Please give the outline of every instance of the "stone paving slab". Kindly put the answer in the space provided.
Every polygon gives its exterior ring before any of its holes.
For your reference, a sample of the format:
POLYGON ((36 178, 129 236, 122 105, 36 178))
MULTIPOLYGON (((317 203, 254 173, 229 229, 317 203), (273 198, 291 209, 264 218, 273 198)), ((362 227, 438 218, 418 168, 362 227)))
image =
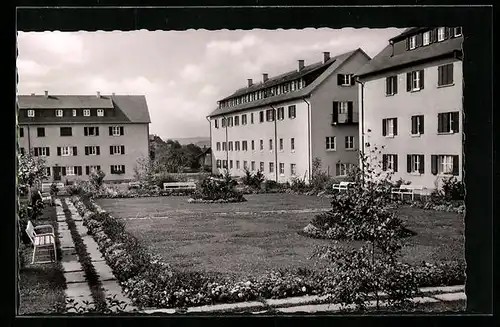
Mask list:
POLYGON ((67 262, 63 261, 62 262, 61 261, 64 272, 73 272, 82 271, 82 269, 81 264, 77 261, 72 260, 67 262))
POLYGON ((456 293, 449 293, 436 295, 432 296, 443 301, 451 301, 466 300, 466 294, 463 292, 458 292, 456 293))
POLYGON ((84 272, 82 271, 75 271, 73 272, 65 272, 64 274, 66 281, 67 284, 74 283, 79 283, 86 282, 86 277, 84 272))
POLYGON ((192 307, 188 308, 188 313, 193 312, 208 312, 221 311, 239 309, 253 309, 260 308, 266 306, 261 302, 254 301, 252 302, 246 302, 226 304, 209 305, 196 307, 192 307))
POLYGON ((84 282, 67 284, 66 295, 66 297, 72 297, 72 298, 92 296, 91 293, 90 289, 87 282, 86 281, 84 282))
POLYGON ((116 278, 113 273, 111 268, 105 263, 107 262, 94 262, 93 264, 96 271, 99 276, 99 279, 102 281, 112 280, 116 280, 116 278))
POLYGON ((61 248, 62 255, 63 257, 67 255, 75 255, 77 254, 75 249, 73 248, 65 247, 67 248, 61 248))

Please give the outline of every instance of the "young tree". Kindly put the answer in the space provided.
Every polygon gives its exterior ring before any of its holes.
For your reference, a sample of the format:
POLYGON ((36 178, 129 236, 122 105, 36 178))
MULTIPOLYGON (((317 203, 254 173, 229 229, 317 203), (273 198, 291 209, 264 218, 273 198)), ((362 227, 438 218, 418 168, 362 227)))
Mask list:
POLYGON ((18 180, 18 187, 26 189, 28 192, 28 197, 31 198, 31 189, 35 183, 35 182, 40 181, 47 177, 46 172, 46 164, 45 160, 41 157, 36 157, 29 154, 18 154, 18 172, 17 176, 18 180))

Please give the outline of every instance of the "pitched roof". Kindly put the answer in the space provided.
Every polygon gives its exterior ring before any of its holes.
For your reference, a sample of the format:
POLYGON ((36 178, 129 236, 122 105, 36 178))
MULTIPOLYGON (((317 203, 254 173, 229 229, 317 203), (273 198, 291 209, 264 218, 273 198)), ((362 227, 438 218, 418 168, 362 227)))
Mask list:
MULTIPOLYGON (((148 106, 144 95, 112 95, 110 96, 102 95, 98 97, 94 95, 50 95, 46 97, 43 95, 20 95, 16 98, 19 109, 110 109, 115 108, 115 115, 103 117, 83 117, 81 116, 73 117, 72 121, 78 122, 103 121, 123 122, 134 123, 151 123, 148 106)), ((36 120, 23 118, 22 114, 19 118, 21 122, 40 122, 39 118, 45 122, 49 123, 52 117, 38 117, 36 120)))
MULTIPOLYGON (((318 63, 307 66, 301 71, 289 72, 270 79, 273 84, 262 83, 262 88, 266 88, 272 85, 275 85, 298 78, 299 75, 303 70, 308 69, 307 74, 317 71, 326 66, 328 67, 315 79, 308 85, 302 89, 257 100, 244 103, 230 107, 220 107, 216 109, 208 115, 209 117, 221 115, 240 111, 271 104, 295 99, 308 96, 329 76, 353 55, 357 52, 362 52, 367 58, 371 59, 362 49, 358 48, 358 49, 330 58, 326 63, 318 63)), ((241 95, 258 89, 245 88, 246 92, 242 92, 241 95)), ((237 91, 230 97, 234 97, 239 91, 237 91)), ((301 77, 305 76, 305 74, 299 76, 301 77)))
POLYGON ((420 47, 410 51, 404 51, 403 53, 392 56, 392 45, 388 45, 370 61, 359 70, 355 75, 360 77, 400 67, 434 58, 452 54, 455 52, 461 52, 463 39, 462 37, 458 37, 449 39, 423 47, 420 47))

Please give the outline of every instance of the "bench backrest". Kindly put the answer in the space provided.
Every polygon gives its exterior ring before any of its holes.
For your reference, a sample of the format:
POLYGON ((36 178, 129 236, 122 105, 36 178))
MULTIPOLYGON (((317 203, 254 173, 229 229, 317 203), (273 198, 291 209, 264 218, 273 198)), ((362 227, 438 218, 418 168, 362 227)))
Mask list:
POLYGON ((422 186, 410 185, 401 185, 400 188, 402 190, 423 190, 423 187, 422 186))
POLYGON ((348 186, 349 185, 353 183, 351 182, 340 182, 340 186, 348 186))
POLYGON ((34 227, 31 221, 28 221, 26 229, 26 232, 32 243, 34 242, 34 239, 36 235, 34 228, 34 227))
POLYGON ((195 188, 196 186, 197 185, 193 182, 167 182, 169 183, 164 183, 164 188, 186 188, 184 187, 191 188, 195 188))

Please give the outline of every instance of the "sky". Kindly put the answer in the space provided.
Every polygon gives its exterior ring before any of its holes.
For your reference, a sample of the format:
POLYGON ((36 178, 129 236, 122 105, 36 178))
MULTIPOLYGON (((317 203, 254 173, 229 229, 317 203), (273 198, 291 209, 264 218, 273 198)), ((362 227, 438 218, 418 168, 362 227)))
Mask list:
POLYGON ((296 69, 298 60, 303 59, 306 65, 323 60, 323 51, 329 51, 332 57, 361 47, 372 58, 388 44, 387 40, 405 30, 396 28, 380 29, 331 29, 327 28, 315 29, 311 28, 301 30, 226 30, 148 31, 144 30, 125 32, 18 32, 18 94, 43 94, 45 90, 54 95, 76 94, 83 95, 94 95, 98 90, 103 94, 145 95, 151 118, 150 132, 164 138, 176 138, 209 136, 209 127, 206 116, 216 108, 218 100, 230 95, 236 90, 247 85, 247 79, 252 78, 255 82, 262 81, 262 73, 268 73, 270 77, 296 69))

